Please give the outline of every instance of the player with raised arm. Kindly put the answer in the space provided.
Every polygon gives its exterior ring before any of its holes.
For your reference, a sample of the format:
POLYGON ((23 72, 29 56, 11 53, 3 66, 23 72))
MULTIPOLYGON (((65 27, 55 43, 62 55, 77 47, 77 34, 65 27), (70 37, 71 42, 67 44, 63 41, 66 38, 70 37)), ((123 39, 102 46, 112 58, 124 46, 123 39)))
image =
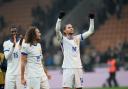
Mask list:
POLYGON ((65 14, 62 10, 62 12, 60 12, 59 17, 56 24, 56 28, 55 29, 58 41, 60 42, 63 50, 63 53, 64 57, 62 66, 63 70, 63 87, 64 89, 68 89, 72 88, 73 85, 76 89, 82 89, 83 85, 83 76, 82 65, 80 57, 80 41, 84 40, 85 39, 91 35, 94 31, 94 14, 89 14, 90 21, 90 25, 89 30, 81 34, 73 36, 75 35, 73 35, 74 33, 74 29, 72 25, 70 24, 65 25, 64 30, 64 34, 63 36, 60 30, 61 28, 61 22, 62 18, 66 15, 65 14))
POLYGON ((20 54, 21 56, 20 49, 22 44, 22 40, 20 40, 20 38, 18 36, 17 32, 17 28, 13 26, 13 27, 10 28, 11 34, 11 36, 9 40, 4 41, 3 45, 5 58, 7 61, 7 69, 5 79, 5 89, 21 89, 21 85, 20 87, 21 84, 19 83, 20 79, 19 80, 20 72, 19 74, 20 70, 19 71, 20 67, 19 69, 20 65, 20 54))
POLYGON ((40 43, 41 37, 40 38, 41 34, 38 28, 34 27, 30 27, 28 31, 25 36, 25 42, 22 47, 21 52, 21 82, 23 85, 27 85, 27 88, 30 89, 49 89, 48 79, 45 72, 43 67, 42 62, 43 57, 40 43), (24 77, 25 71, 26 71, 27 78, 24 77))

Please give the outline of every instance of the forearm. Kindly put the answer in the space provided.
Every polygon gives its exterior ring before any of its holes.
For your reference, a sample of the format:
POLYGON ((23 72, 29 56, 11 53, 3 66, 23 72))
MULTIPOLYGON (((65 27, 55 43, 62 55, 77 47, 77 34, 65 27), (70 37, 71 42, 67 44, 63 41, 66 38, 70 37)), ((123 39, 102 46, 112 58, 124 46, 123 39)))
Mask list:
POLYGON ((47 76, 48 74, 48 72, 46 68, 44 68, 44 72, 45 72, 47 76))
POLYGON ((44 70, 44 71, 48 79, 51 79, 51 75, 49 75, 48 71, 45 67, 44 70))
POLYGON ((56 25, 55 31, 56 31, 57 38, 58 40, 62 39, 62 34, 60 30, 61 28, 61 19, 58 18, 56 25))
POLYGON ((88 31, 87 31, 82 34, 83 39, 84 39, 91 35, 94 31, 94 19, 90 19, 90 26, 88 31))
POLYGON ((26 63, 23 61, 21 61, 21 79, 24 79, 24 75, 26 63))
POLYGON ((6 59, 8 60, 11 56, 13 54, 14 48, 13 46, 10 50, 5 50, 4 54, 6 59))

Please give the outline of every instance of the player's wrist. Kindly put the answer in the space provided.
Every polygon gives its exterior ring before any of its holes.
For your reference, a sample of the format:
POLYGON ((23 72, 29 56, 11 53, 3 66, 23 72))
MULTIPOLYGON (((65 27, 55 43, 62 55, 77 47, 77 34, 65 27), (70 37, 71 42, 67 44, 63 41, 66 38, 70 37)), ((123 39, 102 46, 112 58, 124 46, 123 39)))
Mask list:
POLYGON ((15 47, 15 43, 14 42, 13 47, 15 47))

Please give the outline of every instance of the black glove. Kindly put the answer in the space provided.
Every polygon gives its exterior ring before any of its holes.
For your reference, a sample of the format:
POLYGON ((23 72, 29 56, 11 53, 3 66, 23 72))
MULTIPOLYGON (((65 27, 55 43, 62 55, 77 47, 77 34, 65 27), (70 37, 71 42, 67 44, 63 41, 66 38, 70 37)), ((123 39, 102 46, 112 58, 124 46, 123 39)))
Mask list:
POLYGON ((89 17, 90 19, 94 19, 95 16, 94 13, 89 13, 89 17))
POLYGON ((65 12, 64 11, 60 11, 59 15, 59 19, 61 19, 65 16, 65 12))

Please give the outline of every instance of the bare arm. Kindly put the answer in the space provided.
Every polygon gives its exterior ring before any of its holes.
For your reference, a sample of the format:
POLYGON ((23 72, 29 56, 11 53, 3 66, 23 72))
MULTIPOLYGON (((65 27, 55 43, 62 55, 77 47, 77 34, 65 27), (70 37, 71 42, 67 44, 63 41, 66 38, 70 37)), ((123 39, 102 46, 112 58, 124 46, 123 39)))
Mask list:
POLYGON ((49 78, 47 79, 51 79, 51 75, 49 75, 48 71, 45 67, 44 70, 46 74, 46 76, 49 78))
POLYGON ((24 77, 25 68, 27 60, 27 56, 22 54, 21 57, 21 83, 24 85, 26 85, 26 81, 24 77))
POLYGON ((94 31, 94 19, 90 19, 90 25, 89 30, 83 33, 82 35, 83 39, 85 39, 91 35, 94 31))

